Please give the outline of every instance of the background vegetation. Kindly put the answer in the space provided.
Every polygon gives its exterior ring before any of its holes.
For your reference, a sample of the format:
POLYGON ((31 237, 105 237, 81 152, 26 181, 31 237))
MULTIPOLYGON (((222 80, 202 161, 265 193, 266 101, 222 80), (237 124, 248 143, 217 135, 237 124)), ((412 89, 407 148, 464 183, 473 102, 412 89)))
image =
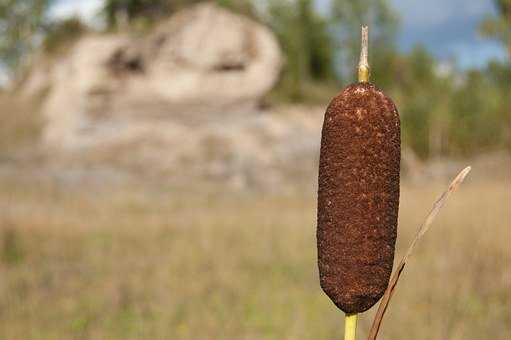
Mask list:
MULTIPOLYGON (((342 338, 342 314, 319 289, 315 245, 315 199, 311 191, 296 195, 227 197, 207 192, 178 194, 160 182, 156 192, 134 187, 112 189, 103 186, 61 187, 32 181, 21 185, 19 179, 3 178, 0 183, 4 189, 0 194, 4 219, 0 233, 0 271, 2 279, 0 287, 0 338, 12 340, 95 339, 178 339, 317 340, 342 338)), ((509 242, 511 213, 506 202, 511 200, 509 172, 502 181, 495 181, 495 170, 477 165, 471 179, 453 197, 413 256, 387 313, 379 339, 452 340, 490 339, 507 340, 511 338, 511 278, 509 242), (492 174, 490 179, 480 180, 485 174, 492 174)), ((401 257, 428 208, 445 185, 429 181, 427 186, 415 186, 405 183, 402 192, 398 252, 401 257)), ((361 317, 359 338, 366 339, 373 311, 361 317)))
MULTIPOLYGON (((440 65, 424 47, 418 46, 406 55, 398 51, 395 42, 399 26, 399 17, 385 0, 333 0, 331 11, 324 15, 316 11, 312 0, 298 0, 292 1, 268 0, 264 6, 250 0, 215 0, 221 5, 250 16, 270 26, 278 37, 286 57, 286 63, 279 84, 266 100, 270 103, 285 102, 326 103, 341 87, 355 79, 354 71, 359 51, 359 28, 361 21, 371 26, 371 58, 373 82, 382 88, 394 98, 402 114, 404 142, 422 158, 445 156, 466 156, 480 153, 492 148, 511 147, 511 115, 508 110, 511 70, 509 62, 493 62, 482 69, 460 70, 455 63, 440 65)), ((14 73, 19 70, 33 50, 42 43, 48 53, 58 51, 81 35, 88 28, 75 19, 58 22, 48 20, 47 12, 52 1, 3 1, 0 6, 0 32, 4 38, 0 44, 0 59, 4 68, 14 73)), ((183 7, 202 0, 107 0, 101 15, 105 20, 106 30, 127 29, 144 30, 183 7)), ((490 39, 496 39, 511 49, 511 2, 507 0, 494 0, 498 15, 484 21, 481 27, 482 34, 490 39)))

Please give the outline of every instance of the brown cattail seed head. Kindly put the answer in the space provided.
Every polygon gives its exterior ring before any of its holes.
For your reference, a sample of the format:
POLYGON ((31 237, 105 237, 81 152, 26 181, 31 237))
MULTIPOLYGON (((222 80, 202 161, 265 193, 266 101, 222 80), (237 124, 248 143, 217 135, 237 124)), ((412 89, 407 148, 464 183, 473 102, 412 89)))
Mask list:
POLYGON ((399 199, 400 145, 400 126, 399 115, 393 102, 372 84, 365 82, 351 85, 334 98, 326 111, 322 133, 319 173, 317 242, 318 242, 318 262, 321 286, 336 306, 347 313, 360 313, 372 307, 381 297, 387 287, 392 270, 396 237, 399 199))

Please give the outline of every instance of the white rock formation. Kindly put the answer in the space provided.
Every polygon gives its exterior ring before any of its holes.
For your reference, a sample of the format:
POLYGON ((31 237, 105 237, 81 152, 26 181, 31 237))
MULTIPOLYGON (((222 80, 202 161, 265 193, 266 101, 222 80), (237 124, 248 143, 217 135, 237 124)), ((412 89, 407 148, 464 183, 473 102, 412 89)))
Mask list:
POLYGON ((281 52, 274 36, 267 28, 247 18, 233 14, 212 4, 201 4, 182 11, 157 27, 146 37, 139 38, 123 35, 90 35, 79 40, 64 57, 43 67, 35 67, 22 90, 27 94, 48 90, 42 107, 48 122, 44 131, 44 142, 56 163, 75 166, 79 164, 112 165, 135 170, 137 175, 146 174, 181 182, 201 178, 230 183, 236 186, 278 188, 277 184, 294 177, 313 178, 318 153, 323 109, 281 108, 275 113, 262 112, 257 109, 258 102, 272 87, 278 78, 282 62, 281 52))
POLYGON ((198 124, 210 120, 228 119, 230 113, 238 115, 242 112, 250 112, 264 94, 268 92, 277 80, 281 66, 281 53, 275 37, 267 28, 249 19, 232 13, 212 4, 201 4, 182 11, 160 25, 148 36, 141 38, 117 35, 98 35, 88 36, 78 41, 66 55, 52 64, 46 72, 34 72, 27 82, 26 91, 32 93, 39 88, 49 88, 43 109, 47 122, 44 137, 47 145, 61 149, 74 150, 129 139, 130 133, 136 138, 140 138, 140 126, 159 125, 165 120, 180 120, 198 124))

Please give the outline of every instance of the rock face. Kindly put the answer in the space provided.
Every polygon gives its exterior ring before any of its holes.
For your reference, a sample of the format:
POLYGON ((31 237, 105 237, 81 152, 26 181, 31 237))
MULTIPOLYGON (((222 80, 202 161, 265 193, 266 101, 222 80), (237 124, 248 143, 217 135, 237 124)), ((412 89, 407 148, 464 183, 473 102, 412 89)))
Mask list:
MULTIPOLYGON (((133 137, 140 138, 137 127, 164 120, 183 121, 190 123, 201 124, 208 120, 228 120, 229 115, 252 111, 261 97, 271 89, 278 77, 281 66, 281 53, 274 35, 265 27, 247 18, 237 15, 211 4, 201 4, 182 11, 160 25, 148 36, 141 38, 117 35, 103 35, 87 36, 76 43, 68 54, 53 64, 46 74, 48 93, 43 109, 47 122, 44 137, 46 143, 51 146, 71 150, 113 143, 137 130, 133 137)), ((45 84, 40 81, 41 75, 35 72, 25 87, 31 91, 45 84)))
POLYGON ((65 165, 92 164, 120 166, 141 173, 155 174, 179 181, 203 178, 239 186, 273 187, 285 179, 314 173, 319 146, 319 135, 323 109, 283 108, 276 113, 262 112, 257 105, 278 79, 282 61, 280 49, 272 32, 260 24, 211 4, 201 4, 179 12, 143 38, 124 35, 89 35, 77 41, 66 55, 59 60, 36 65, 21 90, 27 95, 46 91, 42 109, 47 121, 42 140, 52 158, 65 165))

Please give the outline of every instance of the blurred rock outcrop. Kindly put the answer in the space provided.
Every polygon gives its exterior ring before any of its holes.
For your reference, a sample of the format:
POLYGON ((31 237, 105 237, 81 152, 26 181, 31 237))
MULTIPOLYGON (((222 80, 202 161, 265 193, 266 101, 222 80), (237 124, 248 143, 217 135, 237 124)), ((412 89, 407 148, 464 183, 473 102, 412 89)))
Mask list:
POLYGON ((113 142, 137 124, 136 120, 148 121, 182 116, 201 123, 207 120, 228 119, 225 114, 251 111, 262 96, 271 89, 278 77, 281 65, 281 54, 276 39, 267 28, 247 18, 233 14, 212 4, 203 4, 179 12, 169 20, 160 24, 151 34, 141 38, 119 35, 98 35, 84 37, 74 45, 71 51, 51 64, 47 69, 36 69, 26 82, 26 91, 33 92, 41 88, 48 88, 49 92, 43 108, 48 121, 44 139, 51 145, 71 149, 113 142), (125 132, 118 130, 127 127, 125 132))
POLYGON ((58 59, 36 65, 21 89, 24 94, 33 95, 46 91, 42 109, 46 120, 43 141, 53 158, 65 161, 120 165, 140 172, 166 174, 173 178, 202 177, 225 181, 242 186, 249 184, 273 184, 283 178, 305 171, 297 162, 309 164, 307 171, 311 172, 318 151, 321 114, 310 115, 285 109, 278 114, 263 113, 258 107, 260 100, 274 85, 278 78, 282 62, 280 47, 271 31, 255 21, 232 13, 213 4, 200 4, 181 11, 167 21, 161 23, 150 33, 142 38, 122 34, 88 35, 76 42, 67 54, 58 59))

